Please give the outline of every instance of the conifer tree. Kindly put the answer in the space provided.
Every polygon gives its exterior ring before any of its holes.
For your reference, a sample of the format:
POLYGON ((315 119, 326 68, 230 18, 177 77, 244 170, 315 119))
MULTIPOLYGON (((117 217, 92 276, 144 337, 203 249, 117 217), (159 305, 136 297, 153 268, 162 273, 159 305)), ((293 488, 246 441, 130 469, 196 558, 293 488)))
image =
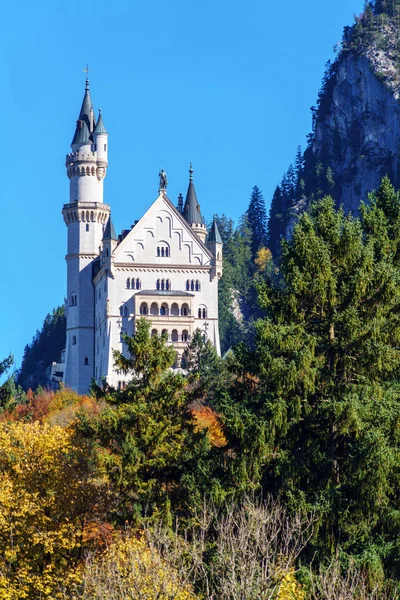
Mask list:
POLYGON ((280 186, 277 186, 272 199, 270 208, 267 232, 267 244, 273 255, 275 258, 280 252, 280 247, 282 238, 284 234, 284 211, 282 193, 280 186))
MULTIPOLYGON (((187 389, 187 382, 181 374, 169 369, 177 358, 173 347, 167 346, 163 336, 149 336, 150 323, 142 319, 137 322, 135 334, 131 337, 125 334, 128 356, 114 351, 115 369, 131 377, 126 389, 117 390, 106 384, 102 388, 94 386, 93 391, 106 407, 96 415, 81 414, 77 427, 78 432, 94 444, 100 459, 101 472, 107 477, 113 491, 111 508, 116 521, 132 520, 146 512, 149 517, 154 510, 170 520, 170 509, 179 507, 181 512, 192 510, 196 494, 205 493, 205 483, 202 492, 196 486, 200 484, 190 466, 195 457, 200 464, 203 456, 207 457, 208 448, 204 440, 204 435, 195 433, 188 405, 191 399, 187 389)), ((202 475, 208 474, 207 469, 202 475)))
MULTIPOLYGON (((11 374, 0 386, 0 409, 5 408, 12 397, 13 393, 15 389, 14 380, 13 376, 11 374)), ((5 375, 6 375, 13 365, 14 361, 13 357, 10 353, 10 355, 2 361, 0 361, 0 380, 5 375)))
POLYGON ((259 248, 266 245, 267 233, 267 216, 265 202, 262 193, 257 186, 254 186, 251 195, 249 206, 247 212, 247 218, 252 237, 251 248, 253 258, 255 257, 259 248))
MULTIPOLYGON (((400 532, 397 516, 397 492, 400 487, 398 448, 400 441, 400 391, 398 383, 400 363, 400 199, 387 178, 363 208, 361 221, 336 210, 334 201, 329 197, 315 202, 308 213, 302 214, 290 241, 284 242, 280 268, 281 280, 260 286, 260 300, 267 316, 257 323, 256 352, 238 354, 241 387, 236 395, 242 399, 239 410, 243 431, 244 448, 234 446, 238 463, 247 465, 247 475, 255 486, 260 475, 265 492, 280 492, 292 506, 314 507, 322 511, 317 545, 320 558, 340 544, 345 553, 355 554, 366 567, 371 560, 382 568, 383 556, 388 568, 398 563, 400 555, 394 541, 400 532), (247 458, 250 454, 253 461, 250 468, 247 458)), ((234 432, 239 412, 225 410, 234 432)))

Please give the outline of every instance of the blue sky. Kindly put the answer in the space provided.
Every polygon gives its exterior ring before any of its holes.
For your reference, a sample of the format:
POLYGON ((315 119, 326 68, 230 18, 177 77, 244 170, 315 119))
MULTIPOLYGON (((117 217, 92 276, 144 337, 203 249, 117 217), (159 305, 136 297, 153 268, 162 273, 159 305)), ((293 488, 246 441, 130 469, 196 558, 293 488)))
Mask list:
POLYGON ((62 204, 68 202, 68 183, 64 165, 84 91, 84 66, 89 62, 92 98, 95 109, 102 108, 105 125, 109 132, 109 169, 105 184, 105 202, 110 203, 117 232, 130 226, 157 196, 159 167, 165 168, 169 180, 168 195, 175 202, 179 192, 186 193, 189 161, 193 162, 197 196, 207 219, 216 211, 237 218, 246 210, 252 186, 259 185, 269 206, 272 191, 293 159, 298 144, 303 146, 311 125, 310 106, 315 103, 326 61, 333 56, 333 47, 341 38, 342 30, 362 8, 363 0, 337 0, 333 3, 316 0, 276 2, 260 0, 145 1, 95 1, 23 0, 12 4, 10 0, 3 5, 0 25, 2 89, 0 100, 2 128, 0 206, 2 272, 0 302, 0 359, 12 351, 19 366, 25 344, 29 342, 49 311, 63 302, 66 286, 65 278, 66 228, 61 217, 62 204))

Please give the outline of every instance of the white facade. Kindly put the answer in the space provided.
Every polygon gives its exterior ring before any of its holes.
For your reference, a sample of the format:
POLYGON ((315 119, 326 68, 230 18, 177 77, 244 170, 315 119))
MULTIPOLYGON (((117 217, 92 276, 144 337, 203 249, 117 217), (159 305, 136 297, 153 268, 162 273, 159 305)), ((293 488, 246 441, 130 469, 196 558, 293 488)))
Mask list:
POLYGON ((63 216, 68 229, 67 274, 67 333, 64 376, 65 384, 82 394, 87 393, 93 377, 99 385, 104 378, 113 386, 122 386, 126 378, 114 370, 113 350, 126 351, 121 337, 123 333, 134 334, 136 320, 142 317, 150 320, 152 333, 167 336, 168 341, 176 350, 178 367, 185 348, 197 328, 201 329, 220 352, 218 324, 218 281, 222 274, 222 244, 215 224, 209 241, 205 241, 206 231, 194 189, 191 170, 185 208, 176 209, 167 197, 165 189, 161 189, 157 198, 134 227, 116 238, 110 216, 110 206, 103 203, 103 181, 107 171, 108 137, 100 116, 96 126, 87 83, 85 95, 72 146, 73 152, 67 155, 67 170, 70 181, 70 202, 63 207, 63 216), (188 221, 189 215, 195 215, 197 223, 188 221))

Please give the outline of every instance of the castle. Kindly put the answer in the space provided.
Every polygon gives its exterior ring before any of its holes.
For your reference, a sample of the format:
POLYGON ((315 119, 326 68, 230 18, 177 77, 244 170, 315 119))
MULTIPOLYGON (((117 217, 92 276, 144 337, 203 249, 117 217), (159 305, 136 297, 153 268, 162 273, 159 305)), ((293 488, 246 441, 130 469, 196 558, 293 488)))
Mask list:
POLYGON ((66 156, 66 166, 70 184, 70 197, 62 212, 68 232, 67 267, 67 294, 66 305, 67 327, 64 373, 64 383, 81 394, 87 393, 93 378, 100 384, 105 378, 109 384, 120 388, 125 386, 127 377, 114 371, 113 350, 127 351, 122 334, 134 334, 136 320, 142 317, 151 321, 151 333, 165 336, 176 351, 175 367, 180 367, 183 351, 198 327, 220 352, 218 321, 218 281, 222 274, 222 240, 215 220, 208 232, 196 195, 191 165, 186 201, 180 194, 176 208, 166 194, 167 180, 165 172, 161 170, 158 197, 134 226, 117 236, 112 222, 110 206, 103 201, 103 187, 108 165, 108 136, 101 112, 96 120, 90 95, 89 81, 86 77, 85 93, 71 146, 72 151, 66 156))

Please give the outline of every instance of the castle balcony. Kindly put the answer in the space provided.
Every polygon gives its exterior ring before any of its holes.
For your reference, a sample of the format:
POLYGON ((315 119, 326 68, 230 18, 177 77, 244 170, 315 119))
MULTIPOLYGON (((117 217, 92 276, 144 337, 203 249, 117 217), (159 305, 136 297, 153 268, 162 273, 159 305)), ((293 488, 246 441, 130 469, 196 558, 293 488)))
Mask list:
POLYGON ((190 323, 194 322, 194 317, 192 305, 194 294, 181 290, 141 290, 134 295, 135 305, 135 317, 137 318, 142 316, 157 321, 167 320, 169 322, 176 320, 177 323, 184 322, 190 323))
POLYGON ((195 316, 179 316, 167 314, 163 315, 159 314, 158 315, 152 314, 147 314, 135 313, 135 319, 144 318, 150 321, 155 325, 163 325, 170 326, 175 325, 190 326, 194 325, 195 320, 195 316))

